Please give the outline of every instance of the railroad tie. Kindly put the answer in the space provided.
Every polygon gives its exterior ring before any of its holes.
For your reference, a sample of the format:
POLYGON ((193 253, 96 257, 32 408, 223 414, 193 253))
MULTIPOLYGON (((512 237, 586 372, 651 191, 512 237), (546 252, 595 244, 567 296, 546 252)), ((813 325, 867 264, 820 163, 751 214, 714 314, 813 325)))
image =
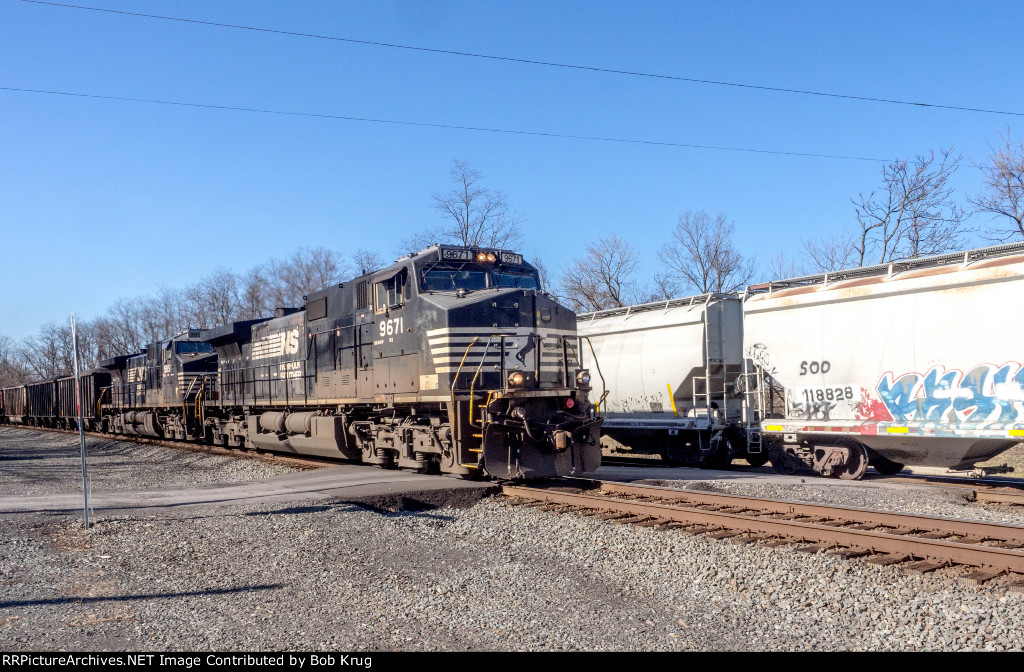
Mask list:
POLYGON ((609 522, 619 525, 640 523, 649 520, 648 516, 631 515, 626 517, 613 519, 609 522))
POLYGON ((620 513, 613 512, 611 513, 603 513, 595 516, 596 519, 602 521, 622 519, 621 518, 633 517, 632 514, 620 513))
POLYGON ((775 539, 771 539, 765 542, 763 545, 770 548, 776 548, 792 544, 797 542, 794 540, 789 540, 779 538, 775 539))
POLYGON ((958 577, 960 581, 970 586, 980 586, 986 582, 1003 574, 1004 572, 997 570, 977 570, 958 577))
POLYGON ((743 532, 735 530, 721 530, 723 531, 714 532, 707 535, 707 537, 715 539, 726 539, 735 537, 739 536, 743 532))
POLYGON ((860 548, 836 548, 828 551, 825 553, 847 560, 857 558, 872 554, 871 550, 860 548))
POLYGON ((921 531, 920 529, 900 526, 892 529, 890 533, 898 535, 911 535, 921 531))
POLYGON ((847 521, 837 520, 833 520, 825 520, 819 523, 821 525, 831 527, 843 527, 847 525, 847 521))
POLYGON ((866 559, 867 563, 885 566, 904 562, 910 559, 910 557, 904 554, 887 554, 883 555, 877 555, 866 559))
POLYGON ((666 519, 658 518, 654 518, 649 520, 643 521, 636 524, 637 527, 656 527, 668 524, 670 521, 666 519))
POLYGON ((913 562, 901 568, 905 574, 918 576, 923 575, 944 567, 948 566, 948 563, 925 560, 926 561, 913 562))
POLYGON ((1024 544, 1016 543, 1018 542, 1003 541, 999 541, 992 544, 993 547, 1002 548, 1012 550, 1020 549, 1024 548, 1024 544))

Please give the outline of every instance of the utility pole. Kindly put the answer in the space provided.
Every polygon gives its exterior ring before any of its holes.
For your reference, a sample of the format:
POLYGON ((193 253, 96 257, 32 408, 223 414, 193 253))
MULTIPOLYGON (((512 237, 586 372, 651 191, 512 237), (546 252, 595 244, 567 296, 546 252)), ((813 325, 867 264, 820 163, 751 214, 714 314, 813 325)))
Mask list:
POLYGON ((80 437, 83 487, 84 518, 85 528, 90 530, 88 492, 89 494, 86 446, 84 431, 80 384, 79 358, 75 318, 72 312, 71 317, 71 332, 73 344, 74 386, 76 397, 76 414, 80 437))

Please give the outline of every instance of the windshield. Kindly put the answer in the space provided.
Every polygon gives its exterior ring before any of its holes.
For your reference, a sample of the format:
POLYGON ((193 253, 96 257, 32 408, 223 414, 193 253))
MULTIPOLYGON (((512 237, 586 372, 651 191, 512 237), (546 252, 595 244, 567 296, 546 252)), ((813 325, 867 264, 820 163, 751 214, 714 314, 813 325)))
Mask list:
POLYGON ((495 287, 512 288, 538 289, 537 279, 533 275, 517 273, 505 273, 496 271, 494 274, 494 283, 495 287))
POLYGON ((471 290, 483 289, 487 287, 487 273, 482 270, 433 269, 424 272, 422 283, 424 291, 453 291, 458 289, 471 290))
POLYGON ((209 343, 201 342, 180 341, 175 343, 175 351, 177 354, 194 353, 213 352, 213 348, 209 343))

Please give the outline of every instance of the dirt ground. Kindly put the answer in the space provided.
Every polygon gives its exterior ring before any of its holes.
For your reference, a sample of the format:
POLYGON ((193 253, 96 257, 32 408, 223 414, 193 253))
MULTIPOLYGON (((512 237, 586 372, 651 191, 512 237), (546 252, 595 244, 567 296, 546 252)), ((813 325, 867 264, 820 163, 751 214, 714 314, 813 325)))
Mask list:
POLYGON ((1004 464, 1014 468, 1014 471, 1005 475, 1014 478, 1024 478, 1024 443, 1019 443, 1008 450, 985 462, 976 463, 976 466, 981 468, 1001 466, 1004 464))

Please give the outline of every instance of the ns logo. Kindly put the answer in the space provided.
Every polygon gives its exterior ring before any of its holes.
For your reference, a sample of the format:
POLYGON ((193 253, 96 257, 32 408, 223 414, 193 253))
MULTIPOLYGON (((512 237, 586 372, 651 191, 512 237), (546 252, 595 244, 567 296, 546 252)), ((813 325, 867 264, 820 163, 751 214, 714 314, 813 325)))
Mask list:
POLYGON ((299 328, 297 327, 293 329, 282 333, 281 336, 281 354, 284 355, 294 354, 298 352, 299 348, 299 328))

